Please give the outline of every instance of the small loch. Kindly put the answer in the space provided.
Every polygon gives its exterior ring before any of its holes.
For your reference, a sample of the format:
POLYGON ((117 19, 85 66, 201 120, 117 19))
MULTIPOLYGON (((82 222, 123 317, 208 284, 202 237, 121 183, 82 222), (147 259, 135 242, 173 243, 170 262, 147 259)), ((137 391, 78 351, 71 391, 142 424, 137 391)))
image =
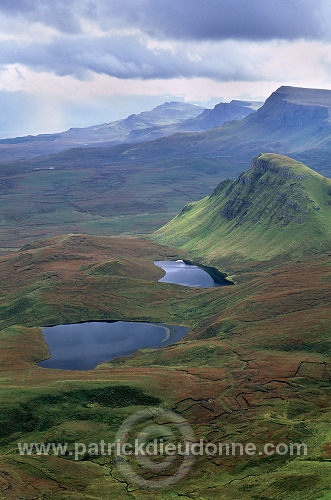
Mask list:
POLYGON ((230 281, 226 280, 225 274, 219 272, 214 268, 209 268, 205 266, 199 266, 187 261, 179 260, 175 261, 155 261, 154 264, 163 269, 167 273, 158 281, 161 282, 173 283, 190 287, 200 287, 204 288, 224 286, 234 284, 230 281))
POLYGON ((50 358, 37 363, 40 367, 70 370, 90 370, 103 362, 134 353, 137 349, 152 348, 159 348, 181 340, 189 331, 188 327, 175 325, 117 321, 115 322, 90 322, 52 326, 43 328, 44 339, 51 354, 50 358))
MULTIPOLYGON (((85 322, 52 326, 43 328, 44 339, 50 352, 50 358, 36 363, 41 367, 46 368, 72 370, 90 370, 104 362, 132 354, 138 349, 153 348, 160 348, 179 341, 188 333, 189 328, 184 326, 139 322, 112 321, 108 322, 85 322)), ((187 261, 179 260, 175 261, 157 261, 153 263, 166 271, 165 276, 158 281, 162 282, 175 283, 183 286, 207 288, 225 286, 233 283, 227 280, 225 274, 221 273, 216 269, 203 266, 199 266, 187 261)))

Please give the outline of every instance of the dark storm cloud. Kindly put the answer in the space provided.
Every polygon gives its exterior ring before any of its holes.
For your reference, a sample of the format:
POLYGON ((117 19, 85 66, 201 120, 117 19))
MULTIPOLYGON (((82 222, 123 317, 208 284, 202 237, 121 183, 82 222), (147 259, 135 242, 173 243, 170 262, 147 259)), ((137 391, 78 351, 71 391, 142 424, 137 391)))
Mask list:
POLYGON ((81 9, 77 0, 58 0, 54 1, 44 0, 1 0, 0 7, 0 13, 26 20, 32 22, 39 22, 65 33, 77 33, 81 31, 80 25, 81 15, 81 9))
POLYGON ((324 5, 324 0, 317 2, 313 0, 181 0, 174 1, 154 0, 127 0, 119 3, 112 2, 99 4, 100 10, 108 11, 108 18, 114 17, 126 22, 132 26, 136 26, 156 37, 198 40, 219 40, 230 39, 263 40, 275 39, 319 38, 322 34, 320 18, 320 7, 324 5))
POLYGON ((37 43, 23 44, 0 41, 0 64, 22 64, 39 71, 53 72, 61 76, 71 75, 79 79, 88 79, 91 72, 108 75, 125 79, 145 79, 187 77, 203 76, 215 79, 228 80, 238 79, 255 80, 256 76, 252 77, 253 72, 246 56, 238 54, 236 62, 233 54, 228 53, 221 54, 209 49, 203 58, 195 57, 180 50, 151 50, 133 36, 123 36, 119 39, 114 36, 92 38, 92 37, 77 36, 73 39, 61 36, 47 44, 37 43))
POLYGON ((321 9, 327 8, 326 0, 320 0, 318 6, 311 0, 55 0, 0 0, 0 14, 15 21, 15 28, 37 22, 57 29, 57 36, 46 37, 43 42, 38 42, 38 25, 34 25, 37 33, 32 30, 34 42, 21 41, 17 30, 17 42, 0 41, 0 63, 5 65, 19 63, 40 71, 54 72, 59 75, 72 75, 79 79, 89 78, 91 72, 123 78, 145 79, 187 77, 206 77, 218 80, 257 80, 261 75, 253 58, 249 56, 246 44, 233 43, 242 40, 260 42, 275 39, 291 40, 303 38, 308 39, 317 39, 323 35, 321 9), (87 22, 93 34, 96 27, 102 30, 97 37, 87 33, 87 22), (160 41, 161 45, 147 43, 154 39, 160 41))
POLYGON ((299 38, 318 39, 324 36, 322 11, 327 5, 327 0, 255 0, 55 0, 1 0, 0 11, 10 15, 21 15, 32 21, 39 21, 66 33, 70 32, 75 33, 79 32, 81 19, 92 19, 104 28, 119 27, 138 28, 154 37, 163 38, 201 40, 212 40, 237 39, 255 40, 284 39, 291 40, 299 38))

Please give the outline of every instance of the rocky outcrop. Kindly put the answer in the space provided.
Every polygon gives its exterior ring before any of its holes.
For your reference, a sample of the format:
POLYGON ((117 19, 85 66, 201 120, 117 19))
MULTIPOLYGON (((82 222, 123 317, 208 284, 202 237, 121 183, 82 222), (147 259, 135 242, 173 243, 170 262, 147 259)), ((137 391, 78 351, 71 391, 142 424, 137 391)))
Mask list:
MULTIPOLYGON (((295 174, 292 169, 285 164, 280 167, 267 160, 263 158, 258 157, 253 160, 252 164, 252 168, 256 173, 260 172, 264 173, 269 172, 275 174, 276 176, 288 178, 296 178, 302 180, 308 176, 305 173, 295 174)), ((239 180, 242 179, 242 183, 248 182, 249 178, 246 179, 245 174, 242 174, 239 178, 239 180)), ((261 177, 259 180, 259 184, 265 183, 261 177)))
POLYGON ((298 181, 306 179, 307 175, 302 172, 298 173, 284 161, 280 167, 266 155, 262 155, 253 160, 251 169, 244 173, 225 190, 223 198, 225 202, 219 212, 221 216, 230 221, 237 219, 239 225, 247 222, 255 223, 259 222, 269 225, 278 225, 280 229, 291 222, 301 223, 305 222, 309 207, 309 198, 298 181), (290 178, 294 181, 290 186, 289 182, 290 178))

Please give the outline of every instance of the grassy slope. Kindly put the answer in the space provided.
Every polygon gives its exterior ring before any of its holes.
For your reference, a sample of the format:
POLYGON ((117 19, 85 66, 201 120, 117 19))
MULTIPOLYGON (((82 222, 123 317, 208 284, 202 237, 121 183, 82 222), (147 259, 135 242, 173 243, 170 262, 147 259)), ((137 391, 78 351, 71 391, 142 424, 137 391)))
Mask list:
POLYGON ((16 441, 36 441, 83 442, 113 441, 114 434, 125 417, 142 407, 160 405, 175 410, 190 422, 199 438, 224 442, 308 442, 310 452, 306 458, 227 457, 210 459, 200 456, 190 476, 171 490, 148 494, 149 498, 173 499, 177 496, 204 499, 218 498, 251 500, 268 499, 314 500, 328 491, 330 486, 328 473, 329 413, 328 357, 330 353, 328 297, 331 279, 329 258, 320 256, 312 262, 273 265, 272 271, 257 266, 252 270, 246 269, 245 279, 235 286, 211 289, 193 289, 155 281, 162 276, 162 270, 153 265, 153 260, 186 257, 182 251, 139 239, 95 238, 82 235, 67 235, 30 245, 21 252, 0 259, 1 300, 0 304, 1 384, 0 392, 2 403, 1 426, 2 453, 1 460, 3 498, 15 499, 21 496, 28 500, 37 497, 50 499, 71 498, 93 499, 114 498, 146 499, 146 492, 129 487, 129 494, 110 457, 96 457, 77 462, 54 457, 21 457, 16 454, 16 441), (178 344, 159 350, 141 350, 134 356, 101 365, 95 370, 84 372, 41 369, 34 363, 48 355, 37 325, 100 319, 144 320, 189 325, 192 333, 178 344))
POLYGON ((226 257, 227 261, 251 260, 267 260, 287 256, 292 259, 323 253, 331 247, 331 181, 298 162, 290 158, 274 154, 264 154, 254 160, 251 169, 241 175, 237 181, 225 181, 218 186, 211 195, 193 204, 189 205, 176 217, 156 233, 156 239, 191 251, 196 255, 206 257, 214 263, 226 257))

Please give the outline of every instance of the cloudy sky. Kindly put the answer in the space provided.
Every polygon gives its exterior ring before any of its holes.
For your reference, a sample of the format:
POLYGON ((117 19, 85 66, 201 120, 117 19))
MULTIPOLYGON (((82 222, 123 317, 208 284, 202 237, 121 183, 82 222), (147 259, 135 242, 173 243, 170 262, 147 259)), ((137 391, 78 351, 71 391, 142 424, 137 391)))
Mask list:
POLYGON ((61 131, 73 126, 84 126, 107 122, 149 109, 168 100, 182 100, 210 107, 218 102, 241 98, 264 99, 281 84, 306 87, 331 88, 331 0, 0 0, 0 137, 61 131))

